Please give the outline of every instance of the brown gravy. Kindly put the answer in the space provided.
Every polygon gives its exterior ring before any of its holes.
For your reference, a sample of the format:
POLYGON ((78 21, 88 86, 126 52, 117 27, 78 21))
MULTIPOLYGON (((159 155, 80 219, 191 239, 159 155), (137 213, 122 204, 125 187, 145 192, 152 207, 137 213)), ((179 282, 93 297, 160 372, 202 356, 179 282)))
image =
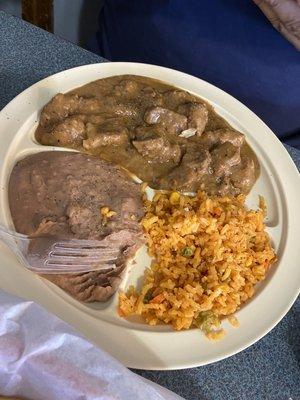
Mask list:
POLYGON ((67 94, 58 94, 44 107, 36 134, 37 140, 43 144, 69 147, 98 156, 103 159, 121 165, 154 188, 184 191, 204 190, 210 194, 233 195, 249 192, 259 175, 260 169, 256 155, 246 142, 244 136, 233 128, 214 111, 213 107, 200 98, 192 94, 151 78, 129 75, 123 75, 101 79, 75 89, 67 94), (183 131, 185 135, 191 137, 181 137, 183 131))

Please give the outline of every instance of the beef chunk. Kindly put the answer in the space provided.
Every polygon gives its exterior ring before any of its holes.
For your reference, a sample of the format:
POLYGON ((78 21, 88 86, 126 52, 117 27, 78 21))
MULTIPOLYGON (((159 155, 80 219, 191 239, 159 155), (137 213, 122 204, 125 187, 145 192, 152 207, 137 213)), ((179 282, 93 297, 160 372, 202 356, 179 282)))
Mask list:
POLYGON ((162 128, 154 125, 155 126, 140 126, 135 129, 134 134, 134 139, 139 141, 142 140, 155 137, 156 136, 161 136, 165 135, 166 131, 162 128))
POLYGON ((99 99, 93 98, 84 98, 79 96, 75 94, 63 94, 59 93, 44 107, 41 115, 40 122, 41 126, 44 127, 51 126, 56 123, 71 115, 78 114, 96 114, 102 111, 101 110, 99 99))
POLYGON ((211 156, 209 152, 205 149, 199 148, 194 147, 192 151, 186 153, 183 157, 180 166, 173 169, 169 175, 158 180, 162 188, 169 189, 180 190, 182 191, 189 190, 200 180, 202 176, 208 173, 211 161, 211 156))
POLYGON ((87 123, 86 128, 88 139, 83 141, 83 146, 86 150, 90 150, 99 148, 103 146, 118 146, 123 144, 128 141, 128 130, 124 127, 120 126, 117 121, 113 121, 108 124, 106 123, 98 125, 87 123))
POLYGON ((65 95, 61 93, 56 94, 49 103, 45 105, 41 114, 40 123, 42 127, 44 127, 58 122, 62 120, 68 116, 74 114, 77 110, 79 101, 79 97, 76 95, 65 95))
POLYGON ((84 121, 88 123, 86 124, 90 123, 96 125, 97 125, 101 124, 105 122, 105 116, 101 115, 93 115, 85 116, 84 114, 84 121))
POLYGON ((85 137, 85 125, 81 116, 73 116, 67 118, 62 122, 58 123, 53 129, 49 138, 51 142, 50 144, 54 145, 67 146, 78 146, 82 145, 82 142, 85 137))
POLYGON ((239 189, 238 192, 239 193, 241 192, 240 188, 241 189, 245 192, 249 192, 254 184, 256 179, 255 166, 253 159, 247 158, 246 157, 241 164, 237 166, 232 168, 232 174, 230 178, 232 183, 235 188, 239 189))
POLYGON ((129 79, 124 79, 114 87, 114 91, 116 95, 116 96, 120 96, 133 97, 133 98, 137 96, 139 91, 139 86, 137 82, 129 79))
POLYGON ((220 176, 227 175, 231 172, 231 168, 236 165, 238 165, 241 161, 240 152, 240 148, 235 146, 231 142, 226 142, 219 145, 211 151, 212 161, 212 167, 216 176, 220 176))
POLYGON ((145 113, 144 118, 145 122, 149 124, 149 125, 158 124, 167 130, 167 132, 174 134, 178 134, 187 127, 187 117, 165 108, 159 107, 155 107, 150 109, 145 113))
POLYGON ((146 86, 142 88, 142 89, 138 99, 141 104, 151 104, 154 106, 162 106, 164 102, 164 95, 152 87, 150 86, 146 86))
POLYGON ((117 146, 121 145, 127 141, 128 140, 127 131, 124 129, 121 130, 112 132, 104 132, 100 133, 100 132, 95 136, 91 138, 89 138, 83 141, 83 146, 86 150, 90 150, 99 148, 103 146, 117 146))
POLYGON ((164 96, 165 100, 169 107, 174 108, 178 107, 179 105, 184 104, 193 100, 193 96, 189 93, 185 91, 176 89, 175 90, 171 90, 164 93, 164 96))
POLYGON ((218 143, 222 143, 229 142, 233 144, 233 145, 237 147, 241 147, 245 142, 245 136, 242 134, 236 131, 228 129, 217 129, 219 130, 204 132, 202 135, 202 139, 206 141, 211 147, 218 143))
POLYGON ((137 150, 142 156, 147 158, 151 161, 161 163, 167 162, 171 162, 178 163, 181 157, 181 152, 179 144, 171 144, 166 138, 160 137, 153 137, 151 138, 147 138, 143 140, 139 141, 133 141, 132 143, 137 150))
POLYGON ((188 103, 179 106, 177 111, 181 114, 183 114, 187 116, 188 120, 188 129, 192 128, 196 129, 198 137, 199 135, 200 137, 205 128, 208 121, 208 112, 207 108, 205 104, 197 103, 188 103))

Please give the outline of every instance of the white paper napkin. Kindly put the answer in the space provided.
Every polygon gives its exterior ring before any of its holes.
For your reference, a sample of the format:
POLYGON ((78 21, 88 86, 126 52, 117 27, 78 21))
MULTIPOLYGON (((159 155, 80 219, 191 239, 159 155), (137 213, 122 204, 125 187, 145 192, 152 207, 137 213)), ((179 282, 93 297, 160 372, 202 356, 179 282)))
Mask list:
POLYGON ((17 396, 33 400, 134 400, 178 400, 182 398, 162 387, 142 378, 128 370, 122 364, 105 352, 91 344, 72 328, 61 320, 33 302, 24 300, 0 290, 0 394, 10 396, 17 396))

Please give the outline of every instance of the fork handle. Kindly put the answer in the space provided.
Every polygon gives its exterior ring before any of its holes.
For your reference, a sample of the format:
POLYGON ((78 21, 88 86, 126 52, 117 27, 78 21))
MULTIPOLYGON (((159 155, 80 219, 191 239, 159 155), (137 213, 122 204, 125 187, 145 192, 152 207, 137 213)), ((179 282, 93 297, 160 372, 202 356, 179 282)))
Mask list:
POLYGON ((25 235, 12 230, 8 228, 2 224, 0 224, 0 239, 5 241, 5 237, 6 238, 8 234, 8 236, 15 237, 24 240, 28 240, 28 236, 25 235))
POLYGON ((26 235, 15 232, 6 227, 2 224, 0 224, 0 240, 9 247, 12 252, 24 263, 28 266, 28 264, 26 260, 23 255, 23 252, 27 252, 30 239, 26 235))
POLYGON ((116 265, 114 264, 102 264, 101 266, 91 265, 87 267, 86 265, 82 266, 72 267, 72 269, 66 267, 70 267, 65 265, 65 269, 61 269, 52 267, 53 268, 47 267, 40 267, 36 268, 31 266, 27 268, 38 274, 50 275, 54 274, 57 275, 61 274, 65 275, 84 274, 82 273, 96 272, 98 271, 104 273, 110 272, 116 269, 116 265))

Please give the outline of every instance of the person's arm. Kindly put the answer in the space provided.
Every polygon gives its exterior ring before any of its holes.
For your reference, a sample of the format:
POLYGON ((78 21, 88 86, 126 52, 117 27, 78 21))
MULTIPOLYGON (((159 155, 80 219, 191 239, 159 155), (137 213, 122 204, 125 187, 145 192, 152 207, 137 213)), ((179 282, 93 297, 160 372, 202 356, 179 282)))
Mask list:
POLYGON ((260 8, 276 29, 300 51, 300 0, 253 0, 260 8))

